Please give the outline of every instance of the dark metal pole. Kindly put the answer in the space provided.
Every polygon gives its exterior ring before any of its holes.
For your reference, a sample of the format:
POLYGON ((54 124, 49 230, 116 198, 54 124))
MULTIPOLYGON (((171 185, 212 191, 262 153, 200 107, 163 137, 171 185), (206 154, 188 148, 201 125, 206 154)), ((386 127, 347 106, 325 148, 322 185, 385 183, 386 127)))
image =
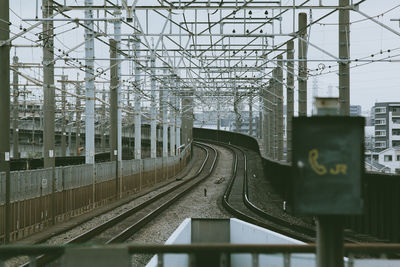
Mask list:
POLYGON ((286 118, 287 125, 286 130, 287 128, 287 145, 286 143, 287 149, 287 162, 291 162, 292 156, 292 119, 294 115, 294 61, 293 63, 294 55, 294 42, 290 40, 287 44, 287 100, 287 120, 286 118))
POLYGON ((61 114, 62 112, 62 119, 61 117, 62 122, 61 129, 61 156, 65 157, 66 155, 66 90, 65 81, 67 80, 67 76, 66 75, 62 75, 61 77, 62 83, 62 93, 61 91, 62 96, 61 101, 62 105, 62 109, 61 114))
POLYGON ((251 94, 249 97, 249 135, 252 136, 253 136, 253 97, 251 94))
POLYGON ((13 158, 18 159, 19 157, 19 131, 18 127, 19 117, 19 104, 18 100, 19 96, 19 91, 18 84, 19 80, 18 69, 18 57, 14 55, 13 59, 13 63, 15 67, 14 67, 16 71, 13 72, 13 128, 13 158))
MULTIPOLYGON (((5 222, 5 236, 4 243, 9 243, 10 237, 11 223, 10 200, 10 167, 9 162, 10 140, 10 91, 9 82, 10 71, 9 67, 10 63, 9 53, 10 49, 9 43, 4 43, 0 48, 0 78, 1 76, 0 83, 1 83, 0 90, 0 171, 6 173, 6 185, 5 214, 4 218, 5 222)), ((9 0, 1 0, 0 17, 0 40, 4 41, 9 39, 9 0)))
POLYGON ((307 13, 299 13, 299 20, 298 33, 300 37, 304 39, 298 39, 298 43, 299 73, 298 81, 299 89, 299 94, 298 98, 299 104, 298 111, 299 109, 299 116, 307 116, 307 62, 305 61, 307 58, 307 42, 305 41, 307 38, 307 33, 306 29, 307 23, 307 13))
MULTIPOLYGON (((52 168, 52 190, 51 213, 52 224, 55 223, 56 208, 55 199, 55 126, 55 97, 54 74, 54 51, 53 28, 53 23, 51 20, 43 22, 43 78, 44 76, 43 87, 44 100, 43 107, 43 141, 44 163, 44 168, 52 168)), ((53 13, 52 1, 48 0, 42 0, 42 6, 43 18, 51 17, 53 13)))
MULTIPOLYGON (((76 97, 76 134, 75 138, 76 142, 76 154, 77 156, 80 155, 80 138, 81 114, 81 101, 79 97, 76 97)), ((77 84, 76 87, 76 95, 78 95, 79 96, 81 92, 80 84, 77 84)))
POLYGON ((277 112, 276 110, 277 118, 277 159, 280 161, 284 160, 283 159, 283 137, 284 133, 283 124, 283 68, 283 59, 282 55, 278 55, 278 67, 276 71, 277 72, 276 93, 278 97, 277 98, 277 112))
MULTIPOLYGON (((339 114, 345 116, 349 116, 350 112, 350 66, 349 62, 350 46, 350 39, 349 9, 340 9, 339 12, 339 58, 345 62, 339 62, 339 114)), ((349 0, 339 0, 339 6, 344 7, 349 6, 349 0)))
POLYGON ((118 198, 119 194, 119 190, 118 157, 118 130, 117 126, 118 120, 118 114, 117 110, 118 100, 118 92, 117 90, 119 85, 118 76, 117 71, 118 73, 118 61, 116 60, 117 54, 117 42, 113 39, 109 39, 110 45, 110 74, 111 78, 110 85, 110 123, 111 127, 110 132, 110 157, 111 161, 116 161, 116 197, 118 198))

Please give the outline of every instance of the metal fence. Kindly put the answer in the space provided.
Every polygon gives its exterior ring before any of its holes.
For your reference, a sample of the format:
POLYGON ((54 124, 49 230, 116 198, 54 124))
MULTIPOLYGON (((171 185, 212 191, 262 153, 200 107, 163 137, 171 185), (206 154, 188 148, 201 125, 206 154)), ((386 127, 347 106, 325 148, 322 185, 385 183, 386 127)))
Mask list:
MULTIPOLYGON (((103 163, 68 166, 54 168, 54 196, 53 193, 53 168, 22 171, 14 171, 10 173, 10 199, 12 236, 10 240, 16 240, 46 227, 55 216, 56 221, 62 221, 107 203, 116 199, 116 162, 103 162, 103 163)), ((136 192, 160 182, 176 174, 185 166, 191 154, 189 145, 180 155, 162 158, 149 158, 138 160, 124 160, 119 163, 118 172, 122 183, 121 192, 123 196, 136 192)), ((0 218, 5 215, 5 183, 6 177, 5 173, 0 173, 0 218)), ((4 220, 0 220, 0 240, 4 235, 4 220)))

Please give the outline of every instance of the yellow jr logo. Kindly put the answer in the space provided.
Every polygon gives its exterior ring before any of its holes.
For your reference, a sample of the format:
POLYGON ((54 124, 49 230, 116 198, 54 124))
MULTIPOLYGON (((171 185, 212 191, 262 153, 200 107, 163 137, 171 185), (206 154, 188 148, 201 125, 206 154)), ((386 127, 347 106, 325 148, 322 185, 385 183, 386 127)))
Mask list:
MULTIPOLYGON (((318 163, 318 161, 319 153, 317 149, 313 149, 309 151, 308 158, 309 163, 314 172, 321 176, 326 174, 328 172, 326 167, 323 165, 318 163)), ((337 175, 341 173, 346 175, 347 171, 347 165, 345 164, 336 164, 336 168, 331 168, 329 169, 329 173, 333 175, 337 175)))

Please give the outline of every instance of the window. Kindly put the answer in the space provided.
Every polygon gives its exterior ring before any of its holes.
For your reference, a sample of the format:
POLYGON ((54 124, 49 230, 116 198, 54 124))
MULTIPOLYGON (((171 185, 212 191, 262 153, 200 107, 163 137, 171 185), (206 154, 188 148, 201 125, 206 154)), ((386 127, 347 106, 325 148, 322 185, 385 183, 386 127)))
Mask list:
POLYGON ((378 148, 386 148, 386 142, 384 141, 377 141, 376 143, 375 141, 375 146, 373 147, 378 148))
POLYGON ((379 157, 378 155, 373 155, 373 160, 378 161, 379 157))
POLYGON ((395 174, 400 174, 400 169, 396 168, 395 170, 395 174))
POLYGON ((392 155, 384 155, 384 160, 385 162, 389 162, 392 161, 392 155))
POLYGON ((400 129, 392 129, 392 135, 396 136, 400 136, 400 129))
POLYGON ((382 113, 386 113, 386 107, 375 107, 375 113, 377 114, 382 113))
POLYGON ((392 142, 392 147, 395 147, 400 146, 400 141, 399 140, 395 140, 393 141, 392 142))
POLYGON ((397 155, 396 158, 397 161, 400 161, 400 155, 397 155))
MULTIPOLYGON (((386 136, 386 130, 376 130, 375 132, 375 136, 386 136)), ((399 134, 400 136, 400 133, 399 134)))
POLYGON ((375 125, 385 125, 386 123, 386 119, 375 119, 375 125))
POLYGON ((392 122, 398 124, 400 124, 400 118, 392 118, 392 122))

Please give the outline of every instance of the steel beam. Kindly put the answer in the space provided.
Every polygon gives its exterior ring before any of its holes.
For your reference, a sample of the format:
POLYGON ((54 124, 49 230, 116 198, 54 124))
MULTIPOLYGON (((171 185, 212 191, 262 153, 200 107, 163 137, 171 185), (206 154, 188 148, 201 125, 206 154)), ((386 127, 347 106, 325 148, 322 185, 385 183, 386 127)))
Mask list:
MULTIPOLYGON (((349 21, 350 15, 348 10, 341 9, 339 12, 339 57, 341 60, 339 63, 339 114, 345 116, 349 116, 350 112, 350 62, 348 61, 350 57, 350 26, 349 21)), ((349 5, 349 0, 339 0, 339 5, 342 7, 349 5)))
POLYGON ((18 102, 19 94, 19 88, 18 61, 18 57, 14 55, 13 60, 13 64, 17 67, 13 68, 16 70, 13 73, 13 124, 12 129, 13 127, 13 158, 18 160, 19 156, 19 131, 18 127, 19 119, 19 100, 18 102))
MULTIPOLYGON (((140 67, 138 63, 139 62, 135 62, 135 86, 134 107, 135 113, 134 117, 135 129, 135 144, 134 148, 135 154, 135 159, 141 159, 141 104, 140 83, 140 67)), ((140 57, 140 40, 138 37, 134 37, 136 38, 135 43, 135 57, 136 59, 140 57)))
POLYGON ((307 60, 307 46, 307 42, 305 41, 307 38, 307 33, 306 29, 307 23, 307 13, 299 13, 299 18, 298 35, 303 38, 298 40, 298 53, 299 63, 298 76, 298 88, 299 86, 298 99, 299 103, 298 106, 299 112, 299 116, 307 116, 307 60))
POLYGON ((294 70, 294 62, 290 60, 294 58, 294 42, 290 40, 287 44, 287 60, 288 58, 287 65, 287 107, 287 114, 286 119, 287 127, 286 125, 287 132, 286 137, 287 135, 287 140, 286 144, 287 150, 287 162, 291 162, 292 156, 292 121, 294 114, 294 74, 293 76, 294 70))

